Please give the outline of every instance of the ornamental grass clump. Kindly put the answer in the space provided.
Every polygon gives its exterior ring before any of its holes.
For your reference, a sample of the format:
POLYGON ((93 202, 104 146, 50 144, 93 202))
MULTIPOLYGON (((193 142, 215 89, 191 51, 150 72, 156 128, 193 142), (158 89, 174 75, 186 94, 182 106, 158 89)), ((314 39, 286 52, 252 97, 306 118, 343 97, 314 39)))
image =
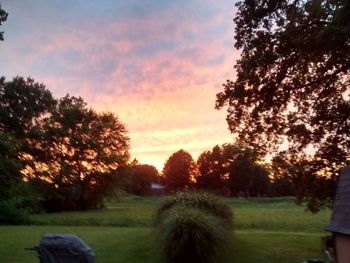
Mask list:
POLYGON ((172 208, 177 207, 182 207, 190 209, 198 209, 206 213, 216 217, 220 218, 227 229, 232 230, 234 229, 233 220, 233 213, 231 208, 220 199, 213 195, 208 193, 192 192, 180 192, 175 195, 166 199, 160 206, 157 211, 156 218, 156 224, 160 223, 167 215, 172 208))
POLYGON ((233 227, 232 212, 230 208, 212 195, 195 193, 196 194, 186 193, 179 193, 162 204, 158 210, 156 220, 158 237, 162 251, 167 263, 184 263, 188 262, 195 263, 213 263, 220 262, 230 241, 233 227))

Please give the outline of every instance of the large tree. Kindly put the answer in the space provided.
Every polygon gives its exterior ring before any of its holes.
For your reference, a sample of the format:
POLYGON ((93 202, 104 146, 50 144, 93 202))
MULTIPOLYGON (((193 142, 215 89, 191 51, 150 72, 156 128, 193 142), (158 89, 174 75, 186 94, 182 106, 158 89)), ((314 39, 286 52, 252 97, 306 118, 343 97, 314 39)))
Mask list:
POLYGON ((269 176, 269 172, 264 165, 259 162, 256 151, 249 147, 242 147, 235 145, 226 145, 226 155, 227 160, 229 160, 227 169, 228 177, 228 184, 232 195, 238 196, 243 195, 247 197, 254 196, 267 196, 269 193, 269 187, 270 183, 269 176))
POLYGON ((166 162, 163 169, 164 182, 169 190, 174 191, 178 190, 182 190, 191 186, 192 185, 197 174, 197 167, 191 155, 187 152, 183 150, 179 150, 170 156, 166 162))
POLYGON ((137 162, 133 162, 131 165, 130 169, 131 169, 128 182, 127 183, 127 188, 126 190, 131 193, 138 195, 149 195, 151 192, 151 184, 154 183, 159 183, 160 181, 160 177, 157 168, 152 165, 145 164, 141 164, 137 162))
POLYGON ((129 140, 125 127, 113 113, 98 113, 88 107, 82 99, 67 95, 59 101, 50 118, 46 120, 42 126, 42 139, 35 141, 36 153, 33 157, 33 166, 28 168, 27 179, 45 184, 47 190, 45 200, 46 208, 58 210, 62 209, 67 210, 84 209, 100 207, 103 203, 103 198, 113 190, 113 183, 116 178, 118 168, 126 164, 129 157, 129 140))
MULTIPOLYGON (((260 0, 262 1, 248 0, 237 3, 238 10, 235 19, 235 47, 243 52, 235 67, 237 74, 235 81, 228 80, 224 85, 224 90, 217 95, 217 110, 227 106, 228 110, 227 121, 231 132, 238 135, 238 139, 259 148, 262 154, 278 150, 279 145, 288 143, 290 155, 298 155, 311 149, 314 155, 309 164, 313 166, 314 175, 324 177, 321 181, 324 188, 333 187, 340 170, 349 158, 350 146, 350 102, 349 98, 350 66, 350 2, 346 0, 260 0), (329 184, 323 183, 328 180, 329 184)), ((312 201, 319 198, 311 191, 303 191, 307 200, 312 201)), ((334 196, 332 192, 328 199, 334 196)))
POLYGON ((31 162, 30 157, 34 151, 33 143, 34 139, 38 139, 38 131, 39 123, 50 115, 49 112, 55 104, 55 100, 52 98, 51 94, 43 85, 38 83, 31 79, 26 79, 19 77, 15 77, 12 81, 7 81, 2 77, 0 80, 0 183, 0 221, 6 223, 23 223, 26 219, 26 211, 36 208, 37 201, 36 194, 32 192, 27 183, 23 183, 21 171, 25 166, 31 162))
MULTIPOLYGON (((1 4, 0 2, 0 25, 7 20, 8 14, 3 8, 2 10, 1 4)), ((0 31, 0 41, 3 41, 4 40, 3 33, 5 32, 0 31)))
POLYGON ((210 151, 206 151, 201 154, 198 158, 197 163, 199 174, 196 179, 196 184, 198 188, 208 190, 219 192, 222 191, 225 185, 225 175, 226 171, 224 166, 227 161, 223 158, 222 149, 218 144, 210 151))
POLYGON ((10 188, 22 181, 20 170, 29 162, 28 157, 34 152, 33 142, 34 138, 38 138, 37 132, 39 123, 49 116, 49 112, 56 103, 51 94, 42 84, 35 82, 32 78, 25 79, 21 77, 16 77, 7 82, 3 76, 0 80, 0 171, 0 179, 2 187, 6 188, 8 195, 10 195, 10 188))

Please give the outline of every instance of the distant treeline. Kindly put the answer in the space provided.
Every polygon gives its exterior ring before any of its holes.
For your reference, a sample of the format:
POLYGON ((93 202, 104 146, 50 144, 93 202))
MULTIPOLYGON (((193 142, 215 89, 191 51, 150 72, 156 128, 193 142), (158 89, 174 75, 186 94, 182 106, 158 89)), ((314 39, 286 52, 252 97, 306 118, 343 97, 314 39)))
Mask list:
POLYGON ((275 157, 270 164, 261 159, 255 149, 238 144, 227 144, 216 146, 210 151, 203 152, 195 162, 190 154, 182 150, 172 154, 166 162, 161 175, 154 166, 139 163, 135 160, 130 162, 129 147, 129 139, 126 128, 114 113, 100 113, 89 107, 82 98, 68 95, 58 99, 54 98, 49 90, 43 85, 29 78, 16 77, 10 81, 0 78, 0 222, 25 222, 25 214, 39 210, 53 211, 93 209, 103 207, 105 198, 121 191, 141 195, 164 194, 186 189, 192 189, 210 191, 220 195, 245 197, 295 195, 300 181, 295 172, 297 160, 293 160, 293 166, 286 156, 275 157), (293 176, 289 173, 293 168, 293 176))

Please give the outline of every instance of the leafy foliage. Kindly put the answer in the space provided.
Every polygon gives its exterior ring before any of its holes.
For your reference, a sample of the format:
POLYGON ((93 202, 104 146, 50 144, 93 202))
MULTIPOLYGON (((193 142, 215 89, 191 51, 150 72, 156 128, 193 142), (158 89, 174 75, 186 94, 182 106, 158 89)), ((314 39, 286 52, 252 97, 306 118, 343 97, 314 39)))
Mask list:
POLYGON ((192 185, 193 181, 197 174, 197 169, 196 164, 193 159, 191 155, 187 152, 183 150, 179 150, 179 151, 171 155, 164 165, 163 174, 165 183, 169 190, 181 190, 189 187, 192 185))
POLYGON ((203 189, 218 192, 224 191, 224 187, 226 182, 225 177, 226 172, 224 165, 229 161, 224 159, 223 153, 223 149, 217 145, 210 151, 206 151, 201 154, 198 158, 197 163, 199 171, 199 175, 196 178, 196 185, 199 189, 203 189))
POLYGON ((33 213, 37 213, 41 211, 41 208, 39 203, 40 199, 39 195, 35 192, 33 190, 30 184, 22 181, 21 181, 11 184, 8 189, 8 195, 4 198, 0 199, 0 224, 15 224, 13 225, 22 224, 29 224, 29 214, 33 213))
MULTIPOLYGON (((0 3, 0 25, 7 20, 8 14, 4 9, 3 10, 0 3)), ((4 40, 3 33, 5 32, 1 32, 0 30, 0 41, 3 41, 4 40)))
POLYGON ((41 84, 35 82, 31 79, 25 79, 20 77, 16 77, 11 81, 6 82, 4 78, 0 78, 0 201, 0 223, 13 224, 25 223, 27 220, 27 215, 28 211, 37 206, 38 199, 35 193, 23 182, 21 171, 28 162, 24 157, 29 155, 33 149, 32 144, 36 128, 38 124, 54 103, 51 93, 41 84))
POLYGON ((22 166, 17 158, 18 150, 19 145, 17 140, 10 134, 2 132, 0 132, 0 200, 5 200, 10 197, 11 193, 11 187, 16 185, 21 182, 21 177, 20 170, 22 166))
POLYGON ((259 164, 256 152, 250 148, 240 148, 242 147, 235 148, 234 146, 228 149, 228 153, 231 158, 229 159, 233 160, 228 167, 228 181, 230 189, 232 194, 237 195, 254 196, 267 195, 269 191, 269 185, 270 183, 268 170, 261 164, 259 164))
POLYGON ((45 117, 47 118, 57 102, 53 98, 51 93, 44 85, 37 82, 30 78, 25 79, 22 77, 16 77, 11 81, 6 81, 3 76, 0 80, 0 130, 6 132, 12 132, 21 142, 21 144, 30 144, 31 136, 34 136, 37 127, 45 117))
POLYGON ((268 175, 269 173, 267 169, 259 160, 257 152, 252 148, 240 145, 225 144, 221 146, 215 146, 212 151, 207 151, 200 155, 197 162, 200 173, 196 180, 198 189, 214 190, 214 192, 224 194, 228 191, 232 195, 238 196, 243 194, 246 196, 250 196, 267 195, 269 191, 269 185, 270 183, 268 175))
POLYGON ((25 224, 29 223, 28 212, 24 206, 24 203, 22 198, 17 196, 13 196, 8 199, 0 201, 0 224, 11 224, 16 225, 21 224, 25 224))
MULTIPOLYGON (((312 147, 315 159, 309 162, 315 172, 326 177, 331 184, 327 186, 323 184, 324 179, 320 179, 320 189, 324 189, 321 185, 332 188, 340 170, 349 158, 350 142, 348 131, 350 127, 349 75, 350 69, 350 3, 346 0, 329 1, 325 0, 286 0, 251 1, 247 0, 237 3, 238 12, 235 18, 235 47, 243 51, 235 66, 237 76, 235 81, 227 81, 224 85, 224 90, 218 94, 216 108, 220 109, 227 105, 228 109, 227 121, 231 132, 238 135, 239 140, 260 149, 261 154, 278 150, 279 146, 287 140, 290 154, 296 156, 300 155, 312 147), (325 169, 329 169, 327 173, 323 173, 325 169)), ((304 190, 305 197, 317 198, 310 188, 304 190)), ((334 196, 333 190, 328 199, 334 196)))
POLYGON ((125 127, 112 113, 98 113, 86 107, 86 103, 80 98, 71 97, 67 95, 58 102, 56 110, 52 112, 52 116, 43 123, 42 132, 43 139, 35 142, 36 154, 34 158, 33 167, 27 167, 34 172, 28 174, 29 178, 36 178, 44 181, 44 185, 48 184, 57 196, 57 204, 53 205, 55 198, 48 203, 46 207, 64 208, 69 210, 101 207, 105 195, 113 190, 113 179, 116 175, 117 168, 125 164, 129 157, 128 149, 129 145, 125 127))
POLYGON ((114 192, 120 169, 127 161, 129 157, 129 140, 125 127, 113 113, 98 113, 87 107, 83 99, 72 97, 68 95, 57 101, 52 96, 50 91, 43 85, 29 78, 16 77, 11 81, 5 81, 5 78, 0 78, 0 147, 0 179, 3 184, 0 188, 0 197, 12 198, 15 194, 8 190, 24 179, 30 183, 35 191, 41 193, 43 203, 47 210, 69 210, 94 208, 102 206, 104 197, 114 192))

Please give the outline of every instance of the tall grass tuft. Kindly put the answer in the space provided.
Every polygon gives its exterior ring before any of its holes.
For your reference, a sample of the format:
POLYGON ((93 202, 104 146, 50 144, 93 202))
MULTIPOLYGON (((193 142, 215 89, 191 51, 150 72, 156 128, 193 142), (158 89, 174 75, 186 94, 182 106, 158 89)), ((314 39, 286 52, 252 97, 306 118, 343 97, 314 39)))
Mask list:
POLYGON ((213 216, 220 218, 227 229, 233 230, 234 226, 233 221, 233 213, 231 207, 229 206, 220 199, 212 194, 199 192, 180 192, 173 196, 168 198, 158 207, 156 215, 156 224, 160 223, 173 207, 182 207, 190 209, 196 208, 204 212, 213 216))
POLYGON ((166 259, 167 263, 184 263, 188 262, 195 263, 213 263, 220 262, 230 241, 233 227, 232 212, 230 207, 223 203, 217 198, 209 194, 191 193, 180 193, 164 202, 158 209, 156 219, 158 236, 163 253, 166 259))

